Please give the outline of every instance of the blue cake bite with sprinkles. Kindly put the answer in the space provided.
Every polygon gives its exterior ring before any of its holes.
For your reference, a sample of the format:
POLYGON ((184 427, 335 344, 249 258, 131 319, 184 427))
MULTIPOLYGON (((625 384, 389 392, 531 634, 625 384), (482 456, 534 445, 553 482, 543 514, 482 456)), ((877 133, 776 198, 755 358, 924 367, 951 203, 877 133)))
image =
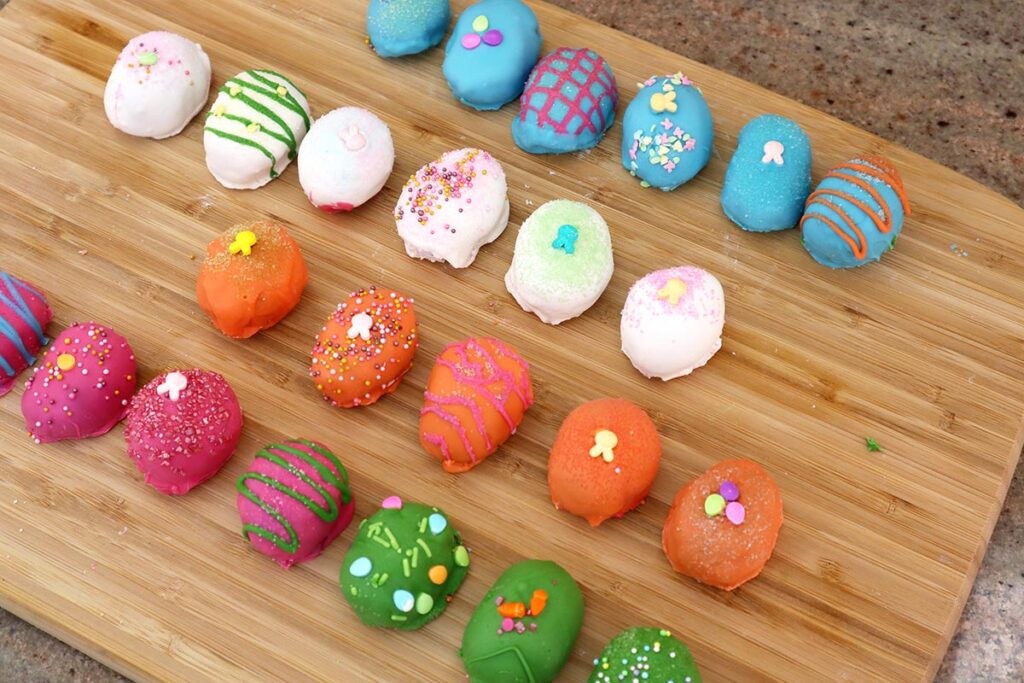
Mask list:
POLYGON ((680 73, 662 77, 653 76, 639 85, 640 90, 624 112, 623 122, 622 164, 632 175, 638 177, 643 187, 656 187, 665 191, 672 191, 696 176, 709 162, 713 147, 714 129, 710 110, 701 92, 691 80, 680 73))
POLYGON ((467 8, 460 16, 446 46, 443 73, 456 99, 469 106, 479 110, 495 110, 519 97, 529 74, 540 55, 541 35, 536 17, 532 10, 520 0, 482 0, 467 8))
POLYGON ((687 646, 677 639, 668 630, 648 627, 635 627, 623 631, 610 641, 599 657, 593 660, 594 668, 587 683, 613 683, 641 681, 645 683, 701 683, 700 673, 687 646))
POLYGON ((371 0, 368 8, 366 28, 371 46, 379 56, 389 58, 417 54, 438 45, 444 37, 451 19, 451 12, 448 0, 371 0))
POLYGON ((727 217, 742 229, 757 232, 768 232, 792 228, 798 223, 811 188, 811 146, 809 138, 796 122, 783 116, 768 114, 751 119, 741 130, 735 151, 727 169, 721 197, 721 206, 727 217))

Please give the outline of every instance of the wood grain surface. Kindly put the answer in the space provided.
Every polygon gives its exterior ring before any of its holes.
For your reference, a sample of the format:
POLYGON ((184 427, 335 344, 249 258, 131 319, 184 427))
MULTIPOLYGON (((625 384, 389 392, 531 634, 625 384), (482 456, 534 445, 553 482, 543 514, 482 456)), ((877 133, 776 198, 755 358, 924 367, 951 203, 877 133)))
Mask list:
POLYGON ((940 663, 983 554, 1021 448, 1024 413, 1024 213, 1011 202, 936 164, 792 101, 542 3, 534 2, 547 50, 562 45, 594 46, 614 68, 625 104, 648 75, 682 70, 701 86, 717 121, 716 155, 701 176, 672 194, 643 189, 619 165, 620 124, 590 153, 553 157, 524 155, 510 140, 513 106, 482 115, 455 103, 440 73, 441 50, 397 61, 379 60, 363 42, 364 2, 240 0, 18 0, 0 12, 0 267, 43 287, 56 313, 53 332, 74 320, 96 319, 126 334, 137 352, 142 382, 168 367, 202 366, 225 374, 241 399, 247 422, 239 451, 222 473, 182 499, 163 497, 143 484, 126 454, 120 429, 95 440, 36 447, 24 433, 17 390, 0 402, 0 604, 137 680, 458 681, 463 675, 456 649, 475 603, 509 562, 528 557, 556 559, 582 583, 587 603, 584 628, 561 680, 582 681, 605 642, 622 628, 642 624, 669 627, 690 645, 707 681, 925 680, 940 663), (345 104, 367 107, 390 124, 397 148, 395 171, 382 193, 354 214, 331 217, 316 211, 302 195, 294 167, 259 192, 224 191, 204 169, 201 119, 163 143, 127 137, 107 124, 101 102, 104 80, 128 38, 156 27, 200 41, 213 60, 215 87, 242 69, 263 66, 285 73, 307 94, 316 115, 345 104), (337 589, 338 568, 355 526, 313 563, 285 572, 249 548, 239 533, 234 484, 259 446, 300 434, 329 443, 351 472, 360 518, 391 493, 443 506, 474 550, 470 576, 443 617, 415 634, 369 630, 358 623, 337 589), (793 116, 813 138, 816 180, 832 165, 863 152, 889 155, 902 173, 914 210, 897 248, 880 263, 851 272, 829 272, 808 258, 796 232, 754 236, 731 226, 718 207, 722 178, 741 125, 764 111, 793 116), (660 549, 660 529, 675 490, 719 459, 753 457, 772 473, 782 488, 787 516, 775 554, 761 577, 731 594, 708 588, 672 573, 660 549), (515 437, 495 456, 467 475, 448 475, 418 447, 417 412, 433 357, 451 340, 485 332, 514 344, 531 363, 538 400, 515 437), (546 485, 546 452, 562 419, 576 404, 600 396, 628 397, 654 416, 666 447, 662 470, 644 507, 596 530, 551 506, 546 485), (506 233, 462 272, 407 258, 390 214, 405 178, 424 163, 459 145, 492 151, 508 172, 513 217, 506 233), (397 392, 371 408, 341 411, 321 403, 307 375, 309 349, 324 318, 353 288, 375 282, 415 297, 423 341, 415 366, 397 392), (519 224, 542 202, 561 197, 591 202, 611 225, 618 269, 598 304, 580 319, 553 328, 520 310, 502 286, 519 224), (285 223, 303 247, 312 277, 304 299, 284 322, 246 342, 229 340, 215 331, 195 304, 194 281, 206 242, 233 224, 265 217, 285 223), (713 271, 726 287, 727 321, 723 349, 705 369, 670 383, 645 380, 619 351, 618 316, 629 285, 648 270, 691 262, 713 271), (885 451, 868 453, 863 437, 875 437, 885 451))

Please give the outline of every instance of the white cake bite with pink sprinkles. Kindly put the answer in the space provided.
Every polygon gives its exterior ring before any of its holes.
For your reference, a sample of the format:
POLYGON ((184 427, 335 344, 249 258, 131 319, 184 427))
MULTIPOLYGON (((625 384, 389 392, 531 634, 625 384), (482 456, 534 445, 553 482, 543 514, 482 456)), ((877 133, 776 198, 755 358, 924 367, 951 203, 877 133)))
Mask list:
POLYGON ((693 266, 680 266, 650 273, 635 283, 628 294, 621 318, 622 349, 634 366, 647 377, 668 380, 687 375, 706 364, 721 347, 721 338, 725 317, 725 299, 721 284, 711 273, 693 266))

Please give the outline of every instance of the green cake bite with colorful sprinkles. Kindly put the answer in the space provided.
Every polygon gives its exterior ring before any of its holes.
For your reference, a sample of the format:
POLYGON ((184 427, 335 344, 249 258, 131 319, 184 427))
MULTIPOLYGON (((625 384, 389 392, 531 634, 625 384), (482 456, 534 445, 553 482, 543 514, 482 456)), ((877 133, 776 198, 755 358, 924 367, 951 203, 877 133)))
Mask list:
POLYGON ((341 569, 340 584, 344 596, 361 621, 368 626, 406 630, 417 630, 441 614, 465 578, 470 561, 468 551, 447 516, 439 508, 405 501, 395 495, 383 500, 381 509, 361 522, 358 534, 346 555, 341 569))
POLYGON ((610 641, 598 658, 594 660, 594 668, 587 683, 701 683, 700 675, 689 649, 667 630, 647 627, 635 627, 623 631, 610 641))

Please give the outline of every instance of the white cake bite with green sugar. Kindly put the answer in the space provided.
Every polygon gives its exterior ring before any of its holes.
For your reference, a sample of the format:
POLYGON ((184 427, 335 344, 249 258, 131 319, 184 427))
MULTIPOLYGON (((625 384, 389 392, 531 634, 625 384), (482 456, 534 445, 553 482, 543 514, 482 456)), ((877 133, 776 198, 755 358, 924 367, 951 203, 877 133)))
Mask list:
POLYGON ((512 264, 505 277, 506 288, 525 311, 534 313, 544 322, 555 325, 580 315, 590 308, 602 295, 612 276, 614 265, 610 233, 606 222, 598 212, 586 204, 568 200, 553 200, 539 207, 521 226, 517 239, 512 264))
POLYGON ((252 69, 240 73, 226 82, 220 89, 206 120, 204 139, 207 167, 218 182, 230 189, 255 189, 266 184, 281 174, 296 156, 300 145, 311 124, 311 112, 305 95, 284 75, 265 69, 252 69))

